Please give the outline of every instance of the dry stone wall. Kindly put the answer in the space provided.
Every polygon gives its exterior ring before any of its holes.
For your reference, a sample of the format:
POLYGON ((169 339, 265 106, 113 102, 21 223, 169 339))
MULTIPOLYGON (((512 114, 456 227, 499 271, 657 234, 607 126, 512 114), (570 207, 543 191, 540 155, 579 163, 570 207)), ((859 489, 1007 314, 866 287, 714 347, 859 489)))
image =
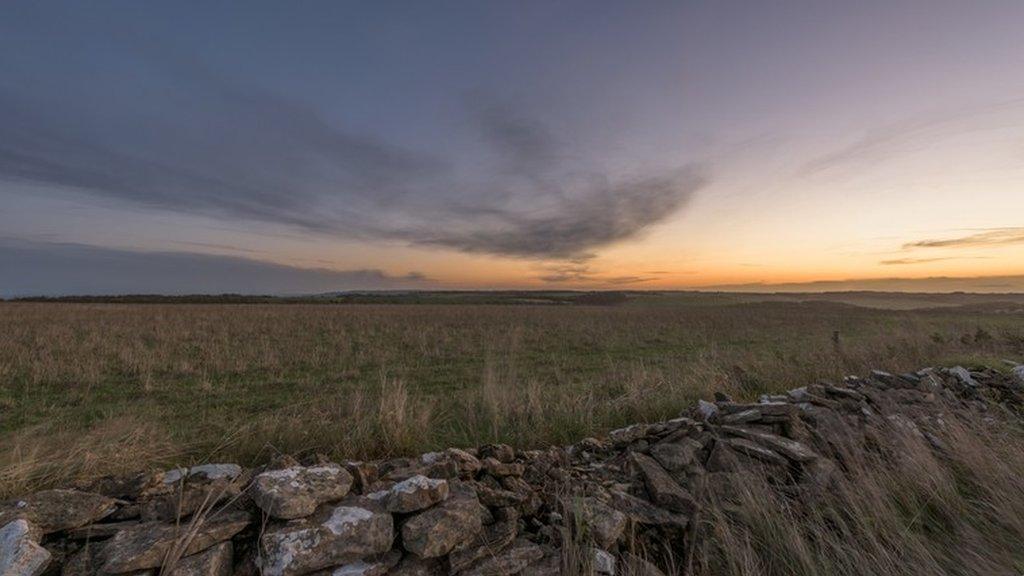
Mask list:
POLYGON ((757 403, 738 403, 721 394, 673 420, 633 425, 571 446, 527 451, 500 444, 373 462, 280 459, 261 469, 246 469, 234 464, 211 464, 122 478, 107 477, 75 488, 42 491, 0 505, 0 576, 163 574, 178 576, 300 576, 310 574, 340 576, 422 575, 475 576, 568 574, 572 553, 598 574, 665 574, 695 549, 695 520, 703 508, 728 502, 734 478, 754 468, 793 500, 810 501, 841 478, 852 457, 884 444, 883 437, 896 428, 942 448, 934 430, 950 417, 1016 418, 1024 401, 1024 367, 1015 366, 1009 374, 957 367, 897 375, 878 371, 837 384, 820 383, 761 398, 757 403), (636 549, 662 551, 640 556, 636 549))

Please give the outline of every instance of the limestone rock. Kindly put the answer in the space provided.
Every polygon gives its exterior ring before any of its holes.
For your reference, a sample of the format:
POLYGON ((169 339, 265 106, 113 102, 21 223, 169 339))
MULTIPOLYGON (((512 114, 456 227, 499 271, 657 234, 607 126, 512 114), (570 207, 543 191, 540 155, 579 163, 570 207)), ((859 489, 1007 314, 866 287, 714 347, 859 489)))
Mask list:
POLYGON ((422 510, 446 499, 449 493, 449 486, 447 481, 443 479, 432 479, 422 475, 416 475, 393 486, 380 497, 380 501, 389 512, 404 514, 422 510))
POLYGON ((137 526, 141 523, 136 520, 127 520, 129 521, 114 522, 95 524, 91 524, 83 527, 70 530, 67 535, 69 539, 76 540, 88 540, 92 541, 101 540, 112 537, 121 530, 137 526))
POLYGON ((596 548, 590 548, 590 556, 591 566, 595 574, 602 576, 614 576, 616 572, 616 558, 606 551, 596 548))
POLYGON ((611 431, 608 435, 609 440, 615 444, 620 446, 629 444, 645 437, 651 427, 646 424, 635 424, 626 427, 611 431))
POLYGON ((451 552, 448 558, 451 573, 457 573, 467 568, 481 559, 487 557, 494 557, 512 543, 517 534, 518 522, 518 515, 514 513, 488 526, 468 545, 451 552))
POLYGON ((387 574, 393 574, 392 569, 398 564, 402 557, 401 551, 393 550, 382 555, 370 558, 358 560, 346 563, 334 568, 315 573, 316 576, 383 576, 387 574))
POLYGON ((493 458, 503 463, 510 463, 514 461, 515 457, 515 450, 510 446, 506 444, 491 444, 480 447, 479 452, 479 456, 484 459, 489 458, 493 458))
POLYGON ((695 456, 701 447, 699 443, 689 438, 684 438, 679 441, 671 442, 666 441, 658 443, 651 447, 650 451, 650 455, 656 459, 664 469, 670 472, 684 469, 689 465, 694 462, 695 456))
MULTIPOLYGON (((190 524, 175 525, 155 522, 149 522, 119 531, 105 546, 105 560, 103 571, 109 573, 121 573, 160 567, 166 556, 190 530, 190 524)), ((183 552, 183 557, 196 554, 219 543, 229 539, 242 530, 250 523, 249 514, 242 512, 215 513, 198 523, 183 552)))
POLYGON ((978 387, 978 383, 967 369, 961 366, 955 366, 947 371, 954 376, 964 385, 974 388, 978 387))
POLYGON ((102 555, 103 545, 90 542, 85 544, 80 550, 66 559, 61 571, 61 576, 95 576, 100 573, 103 563, 102 555))
POLYGON ((524 472, 524 466, 520 463, 508 463, 502 462, 494 458, 485 458, 482 462, 484 470, 489 474, 496 477, 513 476, 522 476, 524 472))
POLYGON ((403 545, 407 551, 425 558, 439 557, 449 553, 458 546, 469 542, 481 532, 483 525, 481 514, 482 507, 473 491, 462 485, 458 485, 447 500, 408 519, 403 525, 401 530, 403 545))
POLYGON ((621 491, 613 490, 610 493, 610 506, 626 515, 629 520, 637 524, 673 528, 681 530, 686 528, 689 523, 689 517, 685 515, 668 511, 657 507, 646 501, 621 491))
POLYGON ((724 441, 728 446, 737 452, 772 465, 785 465, 787 461, 782 456, 771 450, 744 438, 729 438, 724 441))
POLYGON ((711 420, 718 414, 719 410, 718 406, 710 402, 703 400, 699 400, 696 410, 703 420, 711 420))
POLYGON ((24 518, 29 520, 44 533, 48 533, 76 528, 89 524, 110 515, 116 508, 116 501, 100 494, 76 490, 58 489, 38 492, 24 499, 6 503, 0 507, 0 524, 4 524, 18 518, 24 518))
POLYGON ((494 488, 484 485, 477 485, 476 489, 480 502, 485 505, 491 507, 502 507, 516 505, 525 501, 525 496, 512 491, 498 488, 494 488))
POLYGON ((225 479, 233 480, 241 475, 243 471, 241 467, 236 464, 204 464, 188 468, 179 468, 170 470, 163 473, 160 479, 164 484, 172 484, 180 482, 184 479, 189 478, 212 480, 225 479))
POLYGON ((193 514, 201 508, 206 507, 237 497, 242 492, 242 485, 246 480, 242 478, 244 470, 236 464, 206 464, 189 468, 177 468, 158 474, 153 485, 146 488, 140 493, 138 500, 139 514, 143 520, 177 521, 193 514))
POLYGON ((570 504, 570 510, 598 547, 605 549, 609 549, 616 543, 626 529, 627 519, 626 515, 594 498, 588 497, 570 504))
POLYGON ((799 442, 770 433, 731 426, 722 426, 721 430, 731 435, 738 436, 760 444, 783 455, 791 460, 798 462, 807 462, 817 459, 818 455, 809 448, 799 442))
POLYGON ((719 422, 723 424, 740 424, 760 421, 762 418, 762 413, 757 407, 726 414, 719 418, 719 422))
POLYGON ((446 456, 452 460, 456 464, 460 477, 468 479, 474 477, 477 473, 482 468, 482 464, 477 457, 464 450, 456 448, 450 448, 445 451, 446 456))
POLYGON ((544 555, 544 551, 540 546, 525 539, 517 539, 512 545, 496 555, 484 558, 460 574, 464 576, 505 576, 517 574, 531 564, 541 559, 544 555))
POLYGON ((654 460, 650 457, 639 453, 631 453, 632 463, 638 468, 648 492, 655 503, 662 507, 675 512, 692 513, 696 506, 695 500, 689 492, 681 486, 654 460))
POLYGON ((1020 365, 1012 368, 1012 373, 1014 377, 1017 381, 1019 385, 1024 386, 1024 365, 1020 365))
POLYGON ((397 566, 388 573, 388 576, 447 576, 448 573, 444 570, 440 560, 436 558, 421 558, 415 555, 409 554, 404 556, 397 566))
POLYGON ((93 480, 75 488, 88 492, 92 492, 116 499, 127 500, 135 500, 146 489, 160 481, 160 474, 140 473, 134 475, 123 477, 107 475, 93 480))
POLYGON ((22 518, 13 520, 0 528, 0 576, 39 576, 47 567, 51 559, 51 553, 38 544, 39 530, 30 524, 28 520, 22 518))
POLYGON ((266 576, 289 576, 309 573, 367 557, 386 553, 391 549, 394 536, 393 518, 379 503, 364 497, 350 497, 336 504, 322 506, 311 516, 270 529, 261 538, 263 553, 262 573, 266 576))
POLYGON ((290 519, 300 518, 312 514, 320 504, 341 499, 347 495, 353 481, 352 475, 339 465, 325 465, 310 467, 298 466, 264 472, 256 476, 253 482, 253 500, 264 511, 275 518, 290 519))
POLYGON ((196 554, 180 559, 169 573, 169 576, 231 576, 233 569, 233 544, 229 541, 225 541, 196 554))
POLYGON ((738 457, 735 451, 722 439, 718 439, 714 443, 709 453, 705 466, 707 471, 711 473, 727 473, 736 471, 738 468, 738 457))

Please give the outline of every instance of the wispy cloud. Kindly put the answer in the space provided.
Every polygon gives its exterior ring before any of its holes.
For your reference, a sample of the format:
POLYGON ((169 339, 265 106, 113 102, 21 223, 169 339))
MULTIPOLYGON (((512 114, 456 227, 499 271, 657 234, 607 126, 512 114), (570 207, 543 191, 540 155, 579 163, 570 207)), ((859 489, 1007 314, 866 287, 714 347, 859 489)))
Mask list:
POLYGON ((7 78, 0 94, 0 178, 25 180, 74 189, 89 195, 130 206, 285 226, 310 234, 406 242, 410 244, 531 259, 583 258, 601 247, 636 237, 684 207, 691 196, 708 183, 707 169, 697 164, 636 173, 611 174, 582 162, 538 120, 496 100, 481 100, 466 109, 485 149, 494 155, 493 173, 479 173, 433 153, 410 149, 339 126, 311 107, 210 69, 205 64, 133 37, 121 52, 125 67, 146 70, 146 74, 120 76, 114 85, 98 82, 81 87, 95 105, 83 106, 75 88, 36 94, 28 84, 7 78))
POLYGON ((746 292, 827 292, 850 291, 887 291, 924 293, 931 292, 987 292, 1024 293, 1024 275, 1006 275, 1001 276, 952 277, 942 276, 922 278, 902 278, 898 277, 834 280, 793 283, 769 283, 765 282, 710 286, 702 287, 703 290, 712 290, 746 292))
POLYGON ((978 256, 976 257, 942 257, 920 258, 915 258, 911 257, 883 260, 879 262, 882 265, 912 265, 954 260, 965 260, 986 259, 986 257, 978 256))
POLYGON ((1024 98, 1015 98, 991 104, 947 111, 891 124, 871 130, 844 146, 811 159, 798 168, 798 174, 809 176, 847 166, 856 166, 901 156, 933 145, 937 141, 957 135, 1006 128, 1010 126, 1024 127, 1024 98), (1007 120, 1008 113, 1017 120, 1007 120))
POLYGON ((542 267, 543 273, 537 278, 543 282, 551 284, 562 284, 578 286, 615 286, 645 283, 656 279, 656 273, 647 273, 650 275, 610 275, 602 273, 584 261, 577 261, 557 264, 553 264, 542 267))
POLYGON ((260 253, 258 250, 220 243, 216 243, 192 241, 173 240, 170 243, 178 245, 219 250, 252 254, 260 253))
POLYGON ((990 229, 963 236, 940 239, 928 239, 911 242, 904 244, 904 249, 921 248, 972 248, 1019 244, 1024 243, 1024 226, 990 229))
POLYGON ((164 294, 221 293, 295 294, 351 290, 426 288, 436 284, 419 272, 393 275, 377 269, 335 270, 320 268, 303 268, 261 261, 243 257, 182 252, 146 252, 108 248, 82 244, 38 242, 0 239, 0 296, 150 293, 164 294))

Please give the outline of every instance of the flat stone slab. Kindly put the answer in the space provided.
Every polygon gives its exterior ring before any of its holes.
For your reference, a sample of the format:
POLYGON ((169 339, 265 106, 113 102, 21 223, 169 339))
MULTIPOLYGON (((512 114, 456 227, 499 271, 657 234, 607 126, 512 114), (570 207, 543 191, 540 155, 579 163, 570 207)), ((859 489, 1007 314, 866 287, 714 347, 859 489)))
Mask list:
POLYGON ((233 569, 233 545, 230 541, 226 541, 209 548, 199 553, 180 559, 168 576, 231 576, 233 569))
POLYGON ((74 540, 100 540, 112 537, 122 530, 137 526, 142 523, 134 519, 126 521, 92 524, 68 531, 68 538, 74 540))
POLYGON ((243 470, 238 464, 224 463, 222 464, 207 464, 199 465, 187 468, 178 468, 166 471, 160 476, 160 481, 165 484, 172 484, 180 482, 184 479, 199 479, 212 480, 225 479, 232 480, 238 477, 242 474, 243 470))
POLYGON ((402 558, 401 552, 397 550, 393 550, 385 554, 375 557, 353 561, 331 569, 314 573, 313 576, 384 576, 388 574, 393 574, 392 570, 399 562, 402 558))
POLYGON ((253 499, 258 506, 270 516, 281 519, 295 519, 310 515, 323 503, 339 500, 347 495, 353 482, 353 476, 340 465, 324 465, 311 467, 297 466, 264 472, 255 477, 252 485, 253 499))
POLYGON ((659 506, 675 512, 691 514, 696 507, 696 503, 692 495, 680 485, 651 457, 634 451, 631 455, 633 463, 639 471, 649 494, 654 502, 659 506))
POLYGON ((809 462, 817 459, 818 455, 808 447, 796 441, 773 434, 732 426, 721 426, 720 429, 725 433, 743 438, 760 444, 796 462, 809 462))
POLYGON ((700 450, 700 444, 689 438, 684 438, 678 441, 668 441, 660 442, 651 447, 650 451, 650 455, 656 459, 662 467, 671 472, 683 469, 694 462, 696 453, 700 450))
POLYGON ((460 574, 464 576, 502 576, 518 574, 531 564, 540 560, 544 555, 544 549, 526 539, 517 539, 506 549, 492 556, 483 559, 460 574))
MULTIPOLYGON (((189 524, 176 525, 156 522, 147 522, 134 527, 122 530, 107 542, 105 549, 105 560, 103 571, 109 573, 122 573, 160 567, 169 553, 189 531, 189 524)), ((199 524, 183 552, 183 556, 190 556, 229 539, 249 525, 251 520, 249 514, 244 512, 215 513, 199 524)))
POLYGON ((443 479, 432 479, 422 475, 416 475, 394 485, 388 490, 369 495, 370 499, 379 500, 388 512, 405 514, 425 509, 446 499, 449 494, 449 486, 447 481, 443 479))
POLYGON ((723 441, 731 448, 740 453, 773 465, 785 465, 787 460, 775 452, 756 443, 744 438, 729 438, 723 441))
POLYGON ((0 528, 0 576, 38 576, 44 572, 51 560, 51 553, 38 544, 39 530, 33 526, 25 519, 16 519, 0 528))
POLYGON ((394 525, 392 516, 377 502, 365 497, 350 497, 341 502, 322 506, 311 516, 270 529, 262 537, 263 561, 262 572, 264 576, 293 576, 334 567, 360 559, 388 552, 392 547, 394 536, 394 525))
POLYGON ((687 528, 690 518, 686 515, 673 512, 658 507, 646 501, 626 493, 614 490, 610 492, 610 506, 626 515, 629 520, 637 524, 673 528, 681 530, 687 528))
POLYGON ((116 500, 96 493, 65 489, 41 491, 21 500, 11 501, 0 506, 0 525, 18 518, 27 518, 44 533, 49 533, 81 527, 106 517, 116 510, 116 500))
POLYGON ((403 544, 406 550, 423 558, 439 557, 449 553, 459 545, 470 542, 482 531, 483 525, 481 517, 482 506, 471 489, 460 485, 458 491, 454 491, 449 499, 410 518, 403 525, 401 531, 403 544))

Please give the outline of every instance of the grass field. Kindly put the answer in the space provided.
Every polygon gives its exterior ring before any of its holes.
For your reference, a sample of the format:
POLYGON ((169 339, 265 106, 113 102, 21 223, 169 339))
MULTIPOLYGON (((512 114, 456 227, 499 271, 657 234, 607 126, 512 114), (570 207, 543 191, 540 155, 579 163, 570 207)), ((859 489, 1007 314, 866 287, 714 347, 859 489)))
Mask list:
POLYGON ((1024 316, 986 301, 969 308, 911 309, 904 301, 872 298, 886 310, 825 301, 795 302, 792 296, 759 303, 749 296, 634 296, 620 306, 464 304, 208 304, 0 303, 0 494, 9 494, 78 477, 213 459, 253 463, 277 453, 323 452, 334 457, 372 457, 499 440, 525 446, 569 442, 631 422, 669 417, 717 389, 742 397, 877 368, 899 371, 937 364, 998 364, 1002 358, 1024 358, 1024 316))

